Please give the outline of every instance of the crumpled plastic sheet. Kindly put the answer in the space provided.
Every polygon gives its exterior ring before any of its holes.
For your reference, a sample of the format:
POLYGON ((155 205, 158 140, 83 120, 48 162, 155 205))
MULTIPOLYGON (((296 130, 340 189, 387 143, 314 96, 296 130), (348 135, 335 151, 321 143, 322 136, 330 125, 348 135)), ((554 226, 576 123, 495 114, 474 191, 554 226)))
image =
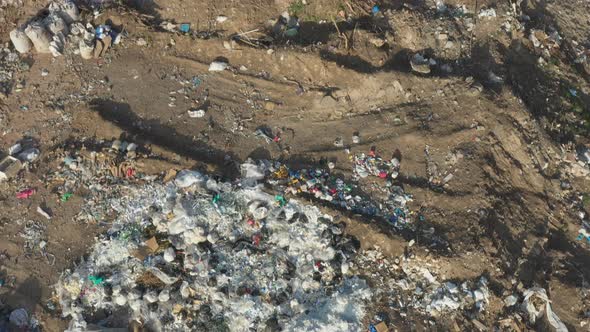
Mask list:
POLYGON ((546 315, 549 324, 554 328, 556 332, 568 332, 567 328, 554 311, 552 310, 550 302, 545 289, 537 287, 532 287, 534 288, 527 289, 524 293, 523 307, 529 315, 529 321, 532 325, 539 319, 546 315), (544 301, 544 305, 537 307, 533 302, 534 297, 544 301))
POLYGON ((331 217, 320 212, 317 207, 301 204, 293 200, 279 205, 273 196, 262 191, 259 186, 239 188, 204 177, 181 189, 174 183, 163 184, 152 182, 142 185, 120 184, 123 195, 104 201, 119 214, 108 233, 97 242, 87 260, 82 262, 72 271, 65 272, 56 288, 64 316, 71 319, 69 331, 83 330, 94 312, 103 309, 144 322, 147 328, 160 331, 186 331, 199 327, 209 330, 224 328, 234 331, 248 331, 261 329, 275 322, 286 331, 355 331, 363 329, 364 308, 372 293, 365 281, 354 276, 342 275, 341 264, 351 257, 340 244, 344 241, 331 217), (141 259, 133 255, 154 231, 160 244, 174 249, 173 261, 167 261, 162 250, 141 259), (158 286, 142 284, 141 278, 151 274, 162 283, 158 286))

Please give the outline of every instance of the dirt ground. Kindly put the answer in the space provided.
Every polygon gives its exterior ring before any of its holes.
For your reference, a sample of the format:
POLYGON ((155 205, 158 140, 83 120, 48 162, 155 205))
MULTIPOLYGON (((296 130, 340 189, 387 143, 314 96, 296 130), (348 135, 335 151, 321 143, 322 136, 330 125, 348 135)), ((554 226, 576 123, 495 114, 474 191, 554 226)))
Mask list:
MULTIPOLYGON (((400 184, 415 197, 410 209, 421 216, 420 230, 433 228, 446 245, 437 249, 418 232, 406 238, 375 222, 348 216, 349 233, 358 237, 364 249, 379 246, 389 258, 403 255, 411 238, 417 240, 411 251, 435 261, 447 279, 466 280, 485 275, 497 285, 493 294, 499 298, 536 285, 548 289, 554 310, 571 331, 587 331, 590 318, 587 281, 590 276, 589 242, 576 240, 582 222, 578 213, 587 211, 588 174, 576 172, 575 148, 590 142, 584 120, 590 110, 590 71, 571 60, 570 42, 587 43, 590 37, 590 4, 585 1, 523 1, 515 16, 508 0, 450 1, 446 5, 464 5, 471 13, 494 7, 497 17, 476 17, 470 30, 461 18, 436 13, 432 1, 379 1, 380 13, 371 17, 373 3, 358 1, 219 0, 215 1, 146 0, 104 10, 92 23, 109 20, 126 31, 125 38, 102 59, 84 61, 78 56, 24 55, 31 68, 15 71, 13 87, 0 102, 0 152, 26 136, 37 141, 41 158, 11 181, 0 183, 0 248, 3 279, 13 281, 0 287, 0 301, 7 308, 25 307, 41 321, 45 331, 63 330, 67 324, 51 306, 52 288, 63 270, 70 268, 85 254, 105 225, 72 222, 85 197, 79 193, 62 203, 45 176, 60 165, 59 153, 69 145, 88 139, 107 140, 124 136, 149 152, 140 170, 157 175, 171 168, 200 168, 230 179, 238 174, 236 165, 248 158, 280 160, 293 167, 319 164, 324 158, 334 162, 337 171, 350 174, 348 155, 333 143, 340 136, 353 153, 367 152, 373 145, 383 156, 401 150, 400 184), (230 36, 257 29, 261 32, 285 10, 296 11, 302 24, 297 38, 275 41, 271 48, 230 43, 230 36), (25 253, 19 232, 31 218, 46 224, 47 250, 56 261, 25 253), (550 29, 555 29, 565 40, 547 65, 542 67, 528 37, 530 29, 550 29), (408 60, 418 51, 453 69, 421 74, 412 71, 408 60), (157 27, 161 21, 188 22, 199 37, 167 32, 157 27), (261 126, 282 137, 280 142, 267 142, 254 133, 261 126), (231 66, 223 72, 208 72, 209 63, 222 56, 231 66), (17 191, 34 186, 38 193, 28 200, 16 199, 17 191), (35 210, 42 203, 54 212, 52 220, 41 219, 35 210), (195 107, 206 111, 204 118, 189 118, 186 111, 195 107), (529 16, 524 32, 514 28, 519 15, 529 16), (189 94, 177 91, 199 79, 189 94), (350 145, 355 132, 359 133, 361 143, 350 145), (567 96, 571 88, 578 92, 575 100, 567 96), (223 24, 215 21, 220 14, 228 18, 223 24), (491 79, 490 72, 502 78, 502 82, 491 79), (512 22, 512 29, 502 28, 506 21, 512 22), (567 113, 578 104, 579 113, 567 113)), ((412 315, 390 321, 391 330, 476 330, 469 316, 440 317, 433 326, 412 315)), ((44 7, 46 2, 24 0, 20 5, 3 7, 0 40, 9 42, 8 31, 44 7)), ((485 311, 483 324, 491 328, 510 315, 510 310, 497 303, 485 311)), ((520 322, 520 330, 539 330, 543 328, 520 322)))

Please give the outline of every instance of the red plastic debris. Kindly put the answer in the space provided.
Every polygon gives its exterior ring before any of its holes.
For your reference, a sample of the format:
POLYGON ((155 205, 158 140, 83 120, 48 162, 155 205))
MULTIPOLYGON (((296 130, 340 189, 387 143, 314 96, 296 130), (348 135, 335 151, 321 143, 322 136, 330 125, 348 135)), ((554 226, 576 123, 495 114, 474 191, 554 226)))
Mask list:
POLYGON ((135 174, 135 170, 132 168, 128 168, 126 171, 126 176, 129 177, 133 177, 135 174))
POLYGON ((387 176, 387 172, 383 171, 380 171, 379 173, 379 177, 383 179, 385 179, 387 176))
POLYGON ((34 188, 31 188, 20 191, 19 193, 17 193, 16 197, 20 199, 26 199, 30 197, 36 193, 36 191, 34 188))
POLYGON ((254 236, 253 234, 252 240, 253 244, 257 246, 258 246, 262 238, 261 234, 255 234, 254 236))

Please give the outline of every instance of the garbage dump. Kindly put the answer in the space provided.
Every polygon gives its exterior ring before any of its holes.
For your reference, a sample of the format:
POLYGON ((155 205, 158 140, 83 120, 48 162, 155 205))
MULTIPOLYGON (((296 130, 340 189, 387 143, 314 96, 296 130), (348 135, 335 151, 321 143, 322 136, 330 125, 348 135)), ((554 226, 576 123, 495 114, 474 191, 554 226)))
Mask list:
POLYGON ((363 329, 364 307, 372 292, 364 280, 347 273, 347 261, 353 259, 356 249, 342 233, 342 224, 335 223, 331 217, 320 212, 318 208, 294 201, 278 202, 275 196, 264 192, 260 186, 242 187, 214 180, 193 172, 178 173, 175 181, 164 184, 157 181, 148 181, 143 185, 122 187, 126 194, 103 202, 118 214, 108 233, 98 240, 87 259, 61 278, 57 290, 64 317, 71 319, 69 331, 85 329, 89 320, 96 311, 105 310, 113 313, 104 322, 114 322, 122 317, 138 321, 151 330, 189 330, 193 329, 245 331, 266 328, 271 331, 355 331, 363 329))
POLYGON ((377 156, 373 150, 369 155, 362 154, 353 157, 353 179, 357 180, 368 177, 369 175, 376 176, 382 179, 388 179, 383 190, 386 194, 387 199, 382 202, 378 202, 361 191, 356 182, 348 181, 341 176, 337 176, 325 168, 316 168, 296 170, 292 170, 280 163, 260 162, 259 165, 261 172, 270 174, 268 182, 275 187, 279 187, 286 193, 295 195, 306 194, 346 210, 369 217, 381 217, 397 228, 403 228, 411 224, 410 212, 406 204, 412 200, 412 196, 404 192, 403 188, 391 181, 399 175, 399 161, 396 157, 388 161, 377 156))
POLYGON ((121 35, 108 25, 100 25, 96 29, 89 23, 80 22, 80 13, 75 3, 69 0, 52 1, 47 8, 48 14, 44 17, 35 16, 31 18, 29 23, 10 32, 10 38, 17 51, 22 54, 27 53, 34 47, 37 53, 50 53, 55 57, 62 56, 66 51, 75 54, 80 54, 83 59, 99 58, 104 56, 108 48, 119 43, 121 35))

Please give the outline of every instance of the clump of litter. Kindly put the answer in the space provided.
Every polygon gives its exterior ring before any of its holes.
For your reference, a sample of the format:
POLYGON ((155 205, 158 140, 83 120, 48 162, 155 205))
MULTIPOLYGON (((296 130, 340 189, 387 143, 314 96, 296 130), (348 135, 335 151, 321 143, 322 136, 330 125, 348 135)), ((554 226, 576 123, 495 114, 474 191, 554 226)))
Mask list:
MULTIPOLYGON (((355 255, 349 244, 350 239, 342 234, 342 227, 315 207, 283 199, 266 193, 258 186, 240 188, 208 178, 196 172, 185 171, 178 174, 177 181, 166 184, 150 182, 140 186, 124 185, 125 195, 104 201, 119 214, 108 233, 97 242, 87 260, 61 278, 57 290, 64 316, 71 319, 69 331, 85 329, 94 313, 108 311, 115 317, 141 321, 149 330, 183 331, 192 330, 219 330, 245 331, 280 328, 286 331, 341 331, 363 330, 361 321, 365 314, 365 303, 372 294, 364 280, 341 273, 347 270, 341 266, 355 255)), ((260 175, 246 167, 244 171, 255 178, 260 175)))

